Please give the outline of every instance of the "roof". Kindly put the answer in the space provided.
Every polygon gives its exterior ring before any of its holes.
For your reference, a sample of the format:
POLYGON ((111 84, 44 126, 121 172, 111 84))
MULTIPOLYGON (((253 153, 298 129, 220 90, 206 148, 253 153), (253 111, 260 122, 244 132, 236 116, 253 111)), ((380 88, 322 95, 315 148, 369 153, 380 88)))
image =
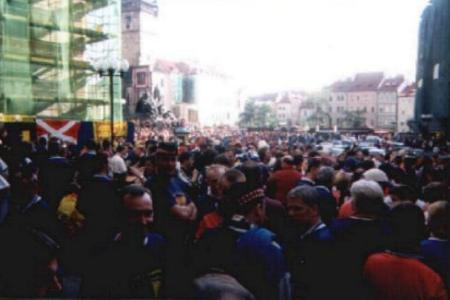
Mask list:
POLYGON ((344 81, 337 81, 331 85, 331 92, 349 92, 372 91, 377 91, 378 88, 384 77, 384 74, 381 72, 370 72, 366 73, 357 73, 353 79, 348 79, 344 81))
POLYGON ((195 74, 196 73, 196 69, 188 64, 184 62, 175 62, 167 60, 159 59, 157 59, 154 64, 154 70, 157 72, 165 73, 167 74, 175 72, 181 73, 187 75, 195 74))
POLYGON ((286 94, 285 94, 278 103, 279 104, 290 104, 291 102, 289 96, 286 94))
POLYGON ((393 92, 397 91, 404 81, 404 77, 401 75, 391 78, 388 78, 384 79, 379 88, 379 91, 384 92, 393 92))
POLYGON ((404 87, 400 93, 400 96, 403 97, 414 97, 416 92, 416 88, 415 84, 409 84, 404 87))
POLYGON ((384 77, 384 74, 381 72, 372 72, 370 73, 360 73, 356 74, 349 91, 351 92, 366 91, 376 91, 378 88, 384 77))

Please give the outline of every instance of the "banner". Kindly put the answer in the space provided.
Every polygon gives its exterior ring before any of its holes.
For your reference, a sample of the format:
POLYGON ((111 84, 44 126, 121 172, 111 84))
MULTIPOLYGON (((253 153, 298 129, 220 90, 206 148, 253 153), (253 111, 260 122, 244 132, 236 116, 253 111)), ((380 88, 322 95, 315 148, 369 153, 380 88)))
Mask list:
POLYGON ((55 137, 65 142, 76 144, 77 142, 79 129, 80 127, 80 123, 76 121, 64 120, 50 120, 36 119, 36 129, 38 138, 43 137, 52 138, 50 137, 55 137))
MULTIPOLYGON (((110 122, 106 121, 101 121, 103 122, 94 122, 94 131, 96 140, 100 141, 98 140, 108 139, 111 137, 110 126, 110 122)), ((127 122, 115 122, 114 125, 114 135, 117 137, 127 137, 128 133, 127 128, 127 122)))

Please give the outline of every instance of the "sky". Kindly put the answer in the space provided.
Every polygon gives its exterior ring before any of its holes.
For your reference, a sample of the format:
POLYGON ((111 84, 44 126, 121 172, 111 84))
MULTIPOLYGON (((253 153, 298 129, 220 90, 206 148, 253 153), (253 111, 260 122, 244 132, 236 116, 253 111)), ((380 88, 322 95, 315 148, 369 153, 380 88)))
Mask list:
POLYGON ((158 23, 158 55, 172 59, 189 59, 217 67, 234 78, 248 93, 253 94, 286 89, 298 89, 312 92, 341 79, 345 79, 357 72, 382 71, 389 75, 404 74, 408 80, 414 80, 418 30, 421 13, 429 0, 214 0, 159 0, 160 12, 158 23))

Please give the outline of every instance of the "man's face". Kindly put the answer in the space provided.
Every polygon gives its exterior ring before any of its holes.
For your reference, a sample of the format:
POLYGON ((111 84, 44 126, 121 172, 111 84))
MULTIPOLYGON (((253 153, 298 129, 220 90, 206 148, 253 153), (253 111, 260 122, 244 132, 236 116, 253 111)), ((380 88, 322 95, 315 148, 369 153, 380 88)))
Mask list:
POLYGON ((124 207, 126 211, 127 215, 127 223, 130 227, 135 228, 139 231, 146 232, 152 224, 154 220, 152 199, 148 193, 143 194, 145 195, 139 196, 126 195, 124 199, 124 207))
POLYGON ((194 160, 192 157, 188 159, 183 162, 183 168, 189 171, 191 171, 193 168, 194 164, 194 160))
POLYGON ((175 175, 176 173, 176 169, 177 157, 175 153, 173 153, 163 150, 158 150, 158 151, 156 155, 156 165, 158 172, 170 175, 175 175))
POLYGON ((312 207, 305 204, 303 200, 298 198, 287 198, 287 209, 289 218, 294 222, 298 224, 305 225, 311 225, 315 222, 318 217, 318 210, 316 207, 312 207))
POLYGON ((206 182, 209 188, 210 187, 212 195, 219 197, 221 196, 222 192, 222 188, 220 180, 220 173, 215 170, 211 170, 207 172, 206 181, 206 182))

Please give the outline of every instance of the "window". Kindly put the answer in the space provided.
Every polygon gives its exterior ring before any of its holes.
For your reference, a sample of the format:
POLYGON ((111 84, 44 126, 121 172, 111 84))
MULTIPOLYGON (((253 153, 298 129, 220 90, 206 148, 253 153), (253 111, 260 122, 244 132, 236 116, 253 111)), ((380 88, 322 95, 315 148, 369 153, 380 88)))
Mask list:
POLYGON ((131 21, 132 19, 130 15, 128 15, 124 18, 126 19, 125 21, 125 25, 127 30, 131 29, 131 21))
POLYGON ((381 106, 379 109, 380 114, 381 113, 385 112, 384 111, 384 110, 381 106))
POLYGON ((146 73, 144 72, 138 72, 137 75, 137 84, 140 85, 146 85, 146 73))
POLYGON ((332 113, 333 111, 332 107, 329 107, 329 112, 332 113))
POLYGON ((439 74, 440 64, 436 64, 434 65, 433 74, 433 78, 434 80, 439 79, 439 74))
POLYGON ((163 88, 164 86, 164 79, 161 79, 160 83, 160 87, 163 88))

